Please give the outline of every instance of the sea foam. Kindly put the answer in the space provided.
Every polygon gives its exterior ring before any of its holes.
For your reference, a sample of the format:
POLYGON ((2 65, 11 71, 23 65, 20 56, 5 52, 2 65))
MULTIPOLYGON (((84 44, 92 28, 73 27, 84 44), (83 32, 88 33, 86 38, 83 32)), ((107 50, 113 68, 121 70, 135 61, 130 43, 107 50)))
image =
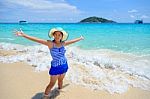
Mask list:
MULTIPOLYGON (((67 79, 74 83, 82 85, 86 87, 92 88, 94 90, 105 90, 111 93, 111 94, 116 93, 122 93, 128 90, 129 86, 137 87, 145 90, 149 90, 150 92, 150 63, 149 61, 150 57, 149 55, 145 56, 138 56, 127 53, 116 52, 111 50, 106 49, 94 50, 81 50, 81 49, 77 47, 73 47, 69 46, 70 47, 66 47, 67 51, 66 56, 68 60, 69 66, 69 70, 66 76, 67 79)), ((50 67, 50 63, 52 59, 50 55, 48 47, 42 45, 28 46, 6 43, 0 43, 0 50, 15 51, 18 53, 16 55, 0 56, 0 62, 8 63, 19 62, 26 62, 34 67, 35 67, 35 71, 44 71, 49 69, 50 67)))

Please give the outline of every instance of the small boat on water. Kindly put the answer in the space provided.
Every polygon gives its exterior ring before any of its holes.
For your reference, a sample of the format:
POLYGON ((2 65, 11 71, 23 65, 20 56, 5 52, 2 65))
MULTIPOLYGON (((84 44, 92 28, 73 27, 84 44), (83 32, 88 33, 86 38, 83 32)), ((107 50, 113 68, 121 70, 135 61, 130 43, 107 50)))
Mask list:
POLYGON ((18 22, 20 23, 18 24, 27 24, 29 22, 22 20, 18 22))
POLYGON ((143 24, 143 20, 135 20, 135 22, 133 23, 138 24, 143 24))

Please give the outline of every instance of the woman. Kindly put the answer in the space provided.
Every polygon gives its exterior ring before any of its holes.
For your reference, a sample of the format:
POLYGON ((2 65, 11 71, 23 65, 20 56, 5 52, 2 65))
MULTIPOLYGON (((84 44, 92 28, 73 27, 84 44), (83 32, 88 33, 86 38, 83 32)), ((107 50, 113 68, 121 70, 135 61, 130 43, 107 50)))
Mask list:
POLYGON ((48 36, 55 39, 51 41, 52 40, 45 40, 41 39, 31 36, 30 36, 26 34, 21 31, 17 31, 16 34, 18 36, 24 37, 25 38, 39 43, 44 45, 48 46, 48 47, 50 51, 51 57, 52 55, 51 67, 49 71, 50 79, 50 81, 45 90, 44 94, 44 98, 48 98, 49 96, 49 92, 50 94, 51 90, 55 84, 58 79, 58 88, 62 90, 63 80, 68 69, 68 65, 67 60, 65 56, 65 53, 66 51, 64 46, 66 46, 73 43, 77 42, 84 39, 82 36, 78 38, 72 40, 66 41, 68 37, 68 34, 61 28, 54 28, 52 29, 51 29, 48 35, 50 35, 48 36))

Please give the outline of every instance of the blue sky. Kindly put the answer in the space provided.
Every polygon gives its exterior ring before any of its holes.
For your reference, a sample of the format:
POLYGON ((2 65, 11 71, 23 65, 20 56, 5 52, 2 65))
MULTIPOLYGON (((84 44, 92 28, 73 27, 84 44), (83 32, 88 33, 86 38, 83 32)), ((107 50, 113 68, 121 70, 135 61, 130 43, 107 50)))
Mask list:
POLYGON ((54 22, 58 23, 65 22, 70 23, 74 22, 78 22, 82 19, 87 17, 94 16, 100 17, 113 20, 117 22, 134 22, 134 20, 139 19, 143 19, 144 22, 149 23, 150 23, 150 0, 0 0, 0 22, 17 22, 20 20, 26 20, 29 22, 46 22, 50 23, 54 22))

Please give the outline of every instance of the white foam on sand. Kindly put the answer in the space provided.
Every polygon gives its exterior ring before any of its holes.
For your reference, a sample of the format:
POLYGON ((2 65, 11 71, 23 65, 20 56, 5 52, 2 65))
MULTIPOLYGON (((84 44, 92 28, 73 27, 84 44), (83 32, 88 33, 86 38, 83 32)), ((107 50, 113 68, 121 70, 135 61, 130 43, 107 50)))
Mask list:
MULTIPOLYGON (((98 50, 82 50, 77 47, 72 47, 68 46, 67 49, 66 57, 68 58, 69 68, 69 70, 66 76, 66 78, 70 80, 73 84, 74 83, 97 90, 105 90, 113 94, 114 93, 122 93, 128 90, 129 86, 137 87, 145 90, 149 90, 150 91, 150 56, 136 56, 131 54, 127 54, 104 49, 98 50)), ((41 45, 31 46, 26 46, 14 44, 6 43, 0 43, 0 49, 2 50, 6 50, 10 51, 15 50, 18 54, 14 55, 4 56, 0 56, 0 62, 10 63, 17 62, 21 61, 26 62, 33 66, 34 66, 36 71, 41 71, 48 70, 50 66, 51 58, 50 54, 49 53, 49 49, 45 46, 41 45)))
POLYGON ((32 46, 25 46, 16 44, 4 43, 0 43, 0 49, 5 50, 12 51, 10 50, 18 51, 16 52, 20 54, 7 56, 3 57, 5 56, 0 56, 0 62, 11 63, 20 61, 21 63, 21 61, 26 62, 33 66, 34 68, 35 66, 35 70, 38 71, 42 71, 46 70, 50 67, 51 57, 50 58, 48 47, 40 45, 32 46))
POLYGON ((76 47, 71 47, 69 48, 68 49, 68 57, 70 54, 70 60, 71 60, 70 64, 72 64, 70 73, 68 73, 69 77, 67 78, 71 78, 72 82, 78 83, 89 87, 95 89, 104 89, 110 92, 111 93, 121 93, 126 92, 129 86, 138 87, 145 90, 149 90, 150 92, 150 56, 136 56, 131 54, 127 54, 118 52, 116 52, 109 50, 102 49, 100 50, 91 50, 85 51, 87 50, 82 50, 76 47), (79 67, 73 68, 74 64, 79 67))

